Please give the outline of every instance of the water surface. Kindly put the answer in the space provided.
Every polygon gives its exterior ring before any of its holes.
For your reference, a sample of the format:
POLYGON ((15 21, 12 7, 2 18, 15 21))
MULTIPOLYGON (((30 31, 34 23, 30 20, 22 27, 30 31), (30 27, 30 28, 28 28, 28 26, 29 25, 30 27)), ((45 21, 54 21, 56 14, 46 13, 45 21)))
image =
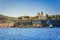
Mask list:
POLYGON ((0 28, 0 40, 60 40, 60 28, 0 28))

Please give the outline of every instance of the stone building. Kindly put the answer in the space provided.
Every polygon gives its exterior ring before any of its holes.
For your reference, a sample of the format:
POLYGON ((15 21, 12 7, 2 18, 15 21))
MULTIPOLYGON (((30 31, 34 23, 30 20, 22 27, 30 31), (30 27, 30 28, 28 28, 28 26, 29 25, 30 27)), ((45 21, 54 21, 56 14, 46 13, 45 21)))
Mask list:
POLYGON ((39 13, 36 15, 39 19, 46 19, 46 18, 43 14, 43 12, 39 13))

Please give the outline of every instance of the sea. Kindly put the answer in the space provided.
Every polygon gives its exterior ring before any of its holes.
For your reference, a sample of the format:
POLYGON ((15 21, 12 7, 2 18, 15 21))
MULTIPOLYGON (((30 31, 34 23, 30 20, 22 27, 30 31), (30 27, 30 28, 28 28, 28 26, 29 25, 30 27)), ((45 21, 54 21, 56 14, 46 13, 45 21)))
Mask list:
POLYGON ((60 40, 60 28, 0 28, 0 40, 60 40))

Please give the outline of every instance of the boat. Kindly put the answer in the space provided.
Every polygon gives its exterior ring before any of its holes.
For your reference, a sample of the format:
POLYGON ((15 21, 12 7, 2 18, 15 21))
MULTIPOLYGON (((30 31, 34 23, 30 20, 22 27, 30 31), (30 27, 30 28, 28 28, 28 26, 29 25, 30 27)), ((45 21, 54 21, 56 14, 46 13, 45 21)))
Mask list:
POLYGON ((54 25, 50 24, 49 27, 52 28, 53 26, 54 25))

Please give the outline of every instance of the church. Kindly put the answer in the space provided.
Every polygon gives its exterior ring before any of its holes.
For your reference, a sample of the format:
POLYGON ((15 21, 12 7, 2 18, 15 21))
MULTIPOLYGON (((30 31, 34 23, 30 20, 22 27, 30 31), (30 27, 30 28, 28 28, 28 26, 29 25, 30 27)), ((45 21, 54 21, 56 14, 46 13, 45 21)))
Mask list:
POLYGON ((43 14, 43 12, 39 13, 36 15, 39 19, 46 19, 46 18, 43 14))

